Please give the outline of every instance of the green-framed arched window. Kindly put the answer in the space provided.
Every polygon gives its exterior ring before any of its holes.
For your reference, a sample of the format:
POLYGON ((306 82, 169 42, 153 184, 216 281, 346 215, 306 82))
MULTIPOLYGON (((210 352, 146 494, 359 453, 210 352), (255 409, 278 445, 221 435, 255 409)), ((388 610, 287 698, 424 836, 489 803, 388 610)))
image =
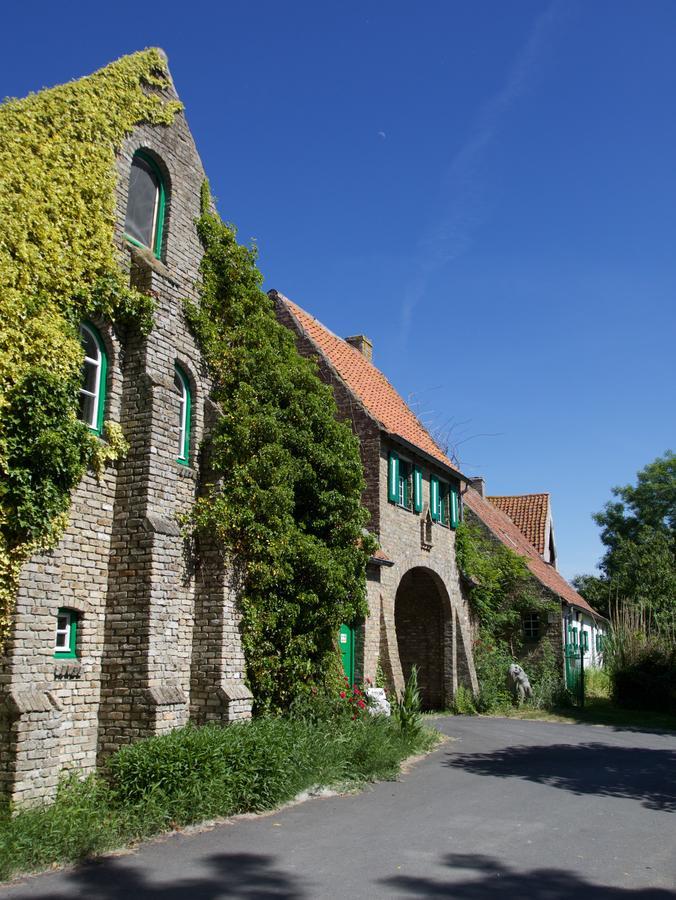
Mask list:
POLYGON ((128 240, 135 245, 149 248, 157 258, 161 259, 166 199, 165 184, 158 166, 152 156, 142 150, 138 150, 134 155, 130 172, 125 227, 125 233, 128 240))
POLYGON ((79 397, 79 418, 98 434, 102 433, 104 416, 107 374, 107 357, 102 339, 96 328, 88 322, 80 323, 79 330, 80 336, 85 355, 82 373, 82 380, 79 397))
POLYGON ((176 363, 174 384, 180 396, 177 437, 177 461, 183 465, 189 465, 190 459, 190 446, 191 412, 192 401, 189 381, 184 371, 176 363))

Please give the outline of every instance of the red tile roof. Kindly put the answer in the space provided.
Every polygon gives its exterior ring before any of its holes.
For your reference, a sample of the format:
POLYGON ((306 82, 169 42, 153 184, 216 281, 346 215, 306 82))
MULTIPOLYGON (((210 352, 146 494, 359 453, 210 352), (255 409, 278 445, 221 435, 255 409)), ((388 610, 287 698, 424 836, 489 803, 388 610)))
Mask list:
POLYGON ((546 527, 549 516, 549 501, 550 495, 546 493, 506 496, 490 496, 486 498, 495 506, 508 515, 534 547, 542 557, 545 553, 546 527))
POLYGON ((469 488, 463 495, 463 501, 503 544, 524 558, 532 574, 546 587, 552 591, 564 601, 583 610, 596 618, 602 618, 591 607, 553 567, 545 563, 532 544, 507 514, 503 512, 473 489, 469 488))
POLYGON ((330 363, 351 392, 359 399, 370 414, 386 432, 400 437, 424 451, 444 465, 458 471, 456 467, 439 447, 429 433, 387 379, 363 354, 330 331, 315 318, 287 298, 273 290, 274 297, 285 306, 303 332, 330 363))

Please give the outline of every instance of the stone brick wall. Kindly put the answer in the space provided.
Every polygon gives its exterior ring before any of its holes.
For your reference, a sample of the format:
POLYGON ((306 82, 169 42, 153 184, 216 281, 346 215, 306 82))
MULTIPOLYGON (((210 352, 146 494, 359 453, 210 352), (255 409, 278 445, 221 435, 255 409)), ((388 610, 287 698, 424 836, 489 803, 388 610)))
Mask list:
POLYGON ((178 520, 189 511, 200 486, 199 447, 205 432, 205 415, 214 417, 209 378, 183 315, 182 298, 195 298, 201 250, 195 227, 204 172, 183 114, 170 126, 141 126, 125 142, 118 160, 116 246, 131 283, 156 297, 156 326, 148 337, 114 331, 107 322, 97 322, 109 356, 105 419, 120 423, 131 448, 126 458, 108 468, 99 482, 88 474, 74 492, 69 526, 55 551, 34 557, 22 572, 13 636, 0 666, 0 788, 20 805, 51 797, 64 767, 88 773, 108 754, 132 739, 163 732, 194 719, 227 721, 250 714, 251 696, 245 685, 235 595, 225 563, 214 547, 204 547, 199 555, 182 537, 178 520), (162 260, 127 243, 123 232, 132 155, 141 148, 156 158, 168 189, 162 260), (190 465, 177 462, 179 397, 174 385, 174 366, 178 363, 190 379, 192 399, 190 465), (62 606, 79 612, 78 659, 64 661, 53 657, 57 611, 62 606))

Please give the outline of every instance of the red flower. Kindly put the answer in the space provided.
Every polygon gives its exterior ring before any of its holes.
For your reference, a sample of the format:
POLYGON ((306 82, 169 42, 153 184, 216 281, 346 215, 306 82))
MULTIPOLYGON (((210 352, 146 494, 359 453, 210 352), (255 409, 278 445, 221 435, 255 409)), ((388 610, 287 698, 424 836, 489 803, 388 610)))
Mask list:
POLYGON ((358 706, 363 709, 366 705, 364 701, 363 700, 359 700, 358 702, 358 706))
POLYGON ((345 691, 341 691, 340 693, 340 697, 344 699, 346 697, 346 693, 345 691))

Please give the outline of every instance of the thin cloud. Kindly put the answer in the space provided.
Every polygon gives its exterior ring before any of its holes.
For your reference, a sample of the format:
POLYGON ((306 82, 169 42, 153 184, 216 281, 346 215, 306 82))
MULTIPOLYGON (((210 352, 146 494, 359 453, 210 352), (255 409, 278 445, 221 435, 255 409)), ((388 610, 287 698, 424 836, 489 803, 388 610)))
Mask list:
POLYGON ((563 10, 563 0, 553 0, 545 11, 536 18, 526 41, 517 55, 504 84, 480 109, 464 143, 451 159, 442 182, 442 198, 449 213, 428 228, 418 243, 418 270, 406 288, 401 311, 403 341, 407 340, 410 331, 413 313, 425 294, 431 277, 450 262, 465 253, 470 247, 473 234, 486 217, 487 208, 478 171, 487 150, 495 141, 508 115, 514 106, 532 87, 541 70, 545 56, 553 34, 561 19, 563 10))

